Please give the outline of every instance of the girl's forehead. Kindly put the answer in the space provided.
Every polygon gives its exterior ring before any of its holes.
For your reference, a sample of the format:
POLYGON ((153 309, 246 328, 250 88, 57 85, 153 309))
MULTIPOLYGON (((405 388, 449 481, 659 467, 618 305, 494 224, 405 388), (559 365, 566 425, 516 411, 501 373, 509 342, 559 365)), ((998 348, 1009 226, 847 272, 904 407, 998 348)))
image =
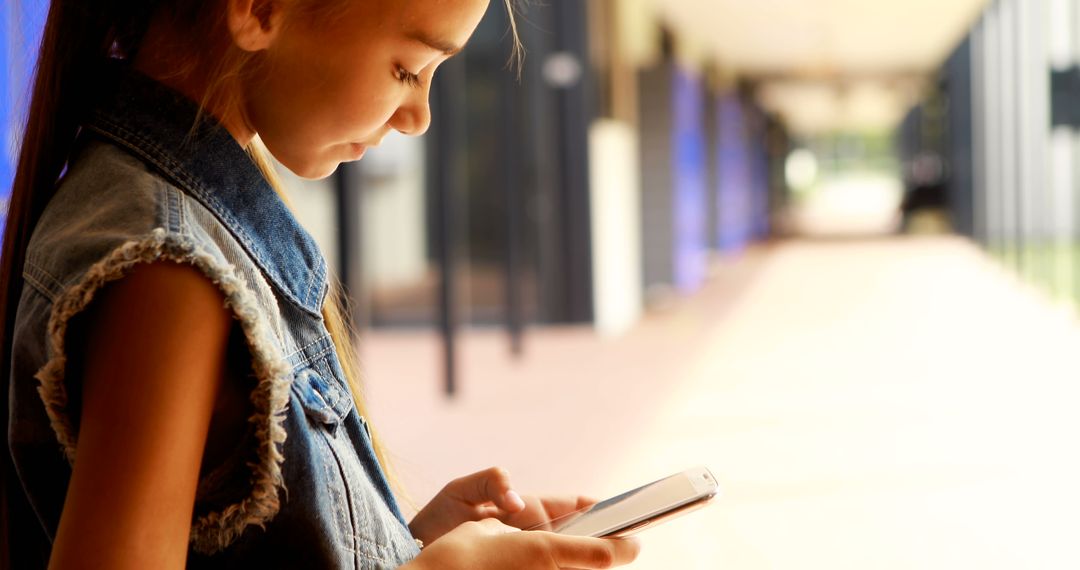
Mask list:
POLYGON ((487 10, 489 0, 377 0, 381 2, 387 2, 394 5, 391 10, 395 12, 402 31, 414 35, 423 34, 430 38, 437 38, 451 45, 463 46, 487 10))
POLYGON ((407 42, 452 56, 465 45, 487 10, 490 0, 336 0, 310 12, 306 10, 321 0, 297 0, 295 6, 303 16, 294 21, 301 25, 289 28, 306 43, 319 46, 331 52, 343 48, 348 50, 388 39, 398 42, 407 42))

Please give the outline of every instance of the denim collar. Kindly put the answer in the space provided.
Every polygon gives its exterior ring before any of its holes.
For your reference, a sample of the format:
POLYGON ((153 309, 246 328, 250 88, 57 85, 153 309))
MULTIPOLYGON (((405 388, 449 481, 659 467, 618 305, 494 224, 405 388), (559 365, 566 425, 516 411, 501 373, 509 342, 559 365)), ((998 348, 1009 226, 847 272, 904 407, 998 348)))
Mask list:
POLYGON ((285 297, 306 311, 319 315, 326 292, 327 272, 325 260, 313 239, 301 226, 246 152, 225 129, 207 113, 198 114, 198 106, 191 100, 146 76, 127 68, 121 68, 113 95, 95 110, 87 127, 145 161, 212 212, 243 246, 268 278, 285 297))

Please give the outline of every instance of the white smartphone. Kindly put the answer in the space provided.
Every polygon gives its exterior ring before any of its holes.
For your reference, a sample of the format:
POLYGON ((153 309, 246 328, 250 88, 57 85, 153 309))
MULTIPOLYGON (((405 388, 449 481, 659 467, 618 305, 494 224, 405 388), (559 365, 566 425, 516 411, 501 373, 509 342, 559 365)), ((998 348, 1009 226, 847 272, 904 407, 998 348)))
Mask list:
POLYGON ((642 530, 705 506, 718 496, 719 490, 716 479, 706 467, 698 467, 662 479, 600 502, 588 508, 558 518, 545 525, 528 530, 544 529, 559 533, 578 536, 618 538, 629 536, 642 530))

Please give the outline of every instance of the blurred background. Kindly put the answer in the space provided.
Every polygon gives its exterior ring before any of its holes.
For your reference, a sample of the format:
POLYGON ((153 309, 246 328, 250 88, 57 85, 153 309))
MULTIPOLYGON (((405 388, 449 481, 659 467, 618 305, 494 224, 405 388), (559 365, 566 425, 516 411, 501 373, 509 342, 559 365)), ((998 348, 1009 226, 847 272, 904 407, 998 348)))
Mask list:
MULTIPOLYGON (((708 465, 721 481, 725 494, 714 506, 645 533, 638 569, 807 568, 1078 568, 1080 466, 1075 449, 1080 430, 1076 312, 1080 283, 1080 0, 551 0, 523 5, 517 15, 528 55, 519 77, 510 67, 509 21, 500 1, 493 4, 465 53, 442 66, 432 93, 433 127, 422 139, 395 137, 326 181, 289 180, 292 202, 350 292, 373 419, 396 459, 393 467, 411 502, 421 504, 451 478, 493 465, 507 466, 524 492, 608 496, 695 465, 708 465)), ((45 2, 9 0, 0 7, 0 113, 5 153, 0 159, 0 188, 7 188, 45 2)))

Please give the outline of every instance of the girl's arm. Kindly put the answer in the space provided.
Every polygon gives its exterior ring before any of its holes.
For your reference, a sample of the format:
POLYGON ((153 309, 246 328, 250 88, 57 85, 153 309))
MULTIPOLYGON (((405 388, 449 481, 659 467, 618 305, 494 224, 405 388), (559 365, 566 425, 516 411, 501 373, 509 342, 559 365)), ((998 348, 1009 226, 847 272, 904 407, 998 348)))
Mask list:
POLYGON ((82 346, 69 348, 84 351, 83 369, 69 371, 70 382, 81 382, 82 399, 77 450, 71 479, 50 562, 50 568, 179 569, 185 565, 197 483, 215 401, 222 382, 222 370, 232 318, 223 305, 224 297, 207 278, 193 268, 167 262, 138 267, 133 273, 103 289, 86 314, 82 346))

